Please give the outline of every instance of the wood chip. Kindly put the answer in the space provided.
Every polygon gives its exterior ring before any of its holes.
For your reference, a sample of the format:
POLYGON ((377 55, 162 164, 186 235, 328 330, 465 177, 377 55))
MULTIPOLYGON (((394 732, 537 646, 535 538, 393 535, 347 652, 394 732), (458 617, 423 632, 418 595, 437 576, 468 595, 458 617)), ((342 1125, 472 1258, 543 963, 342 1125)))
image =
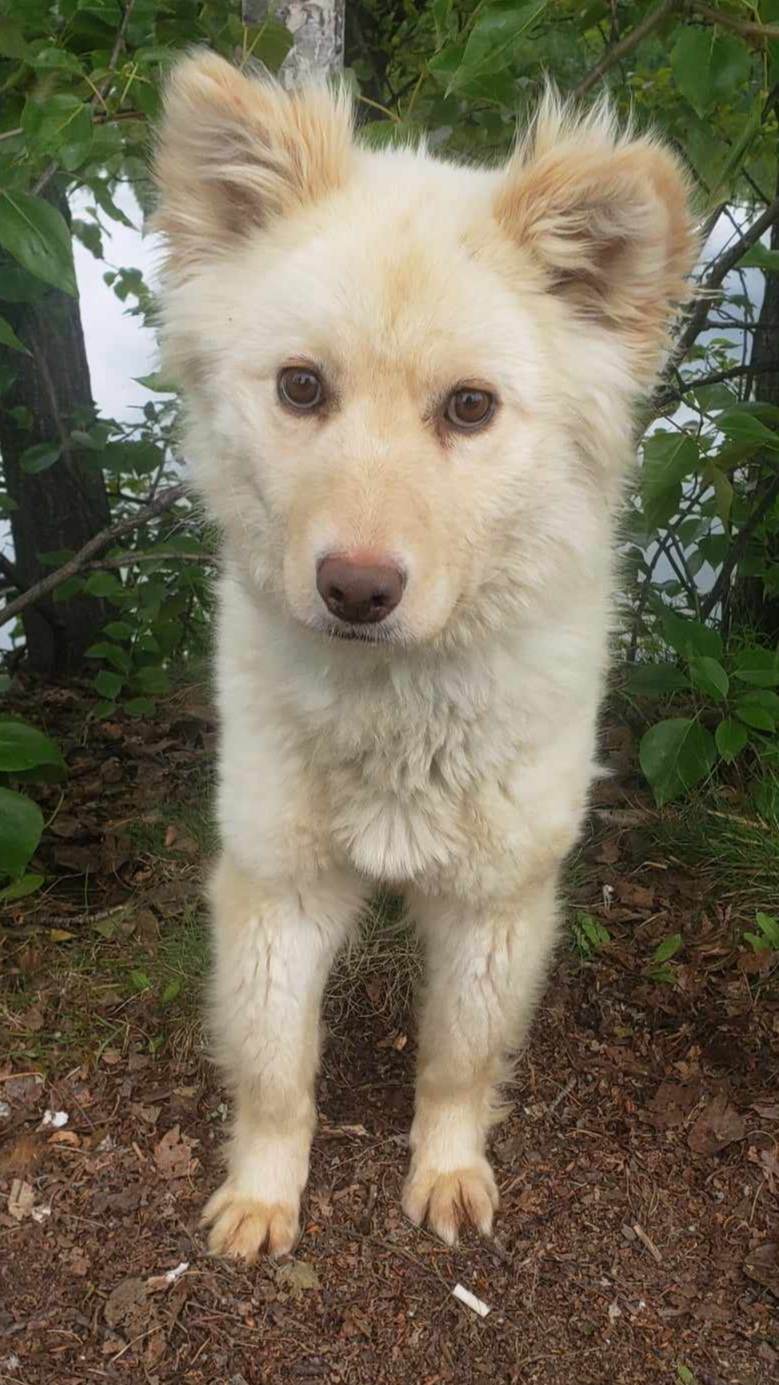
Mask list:
POLYGON ((662 1255, 658 1248, 648 1235, 638 1223, 634 1223, 632 1228, 635 1234, 641 1242, 654 1258, 658 1264, 662 1263, 662 1255))

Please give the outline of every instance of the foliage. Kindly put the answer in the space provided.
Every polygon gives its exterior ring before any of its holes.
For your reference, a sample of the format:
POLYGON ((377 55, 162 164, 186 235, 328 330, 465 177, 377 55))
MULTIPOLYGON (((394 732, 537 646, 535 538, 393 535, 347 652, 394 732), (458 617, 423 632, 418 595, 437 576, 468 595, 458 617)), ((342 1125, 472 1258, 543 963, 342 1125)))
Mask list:
POLYGON ((755 952, 768 951, 779 951, 779 919, 771 915, 758 911, 755 917, 757 932, 748 931, 744 933, 744 937, 755 952))
MULTIPOLYGON (((35 851, 43 831, 44 821, 40 810, 31 798, 15 789, 3 785, 0 789, 0 882, 6 882, 0 890, 0 901, 13 901, 34 892, 42 882, 43 877, 25 870, 35 851)), ((65 776, 65 765, 59 749, 45 734, 23 721, 0 720, 0 775, 19 781, 41 778, 57 779, 65 776)))
MULTIPOLYGON (((713 237, 704 252, 700 279, 721 289, 673 359, 642 421, 639 471, 628 504, 624 543, 623 651, 634 665, 626 687, 644 710, 662 700, 663 717, 644 736, 640 760, 660 804, 678 797, 736 760, 753 781, 760 812, 779 813, 777 628, 746 636, 738 621, 737 583, 749 578, 767 601, 779 601, 779 407, 762 396, 761 375, 749 372, 752 343, 761 341, 758 302, 779 262, 779 250, 744 234, 775 197, 779 0, 723 0, 717 12, 705 6, 568 0, 347 0, 347 66, 366 140, 374 145, 425 137, 442 154, 492 159, 505 155, 550 74, 563 92, 588 98, 607 90, 620 116, 653 126, 683 153, 701 190, 701 208, 713 237)), ((242 25, 238 3, 207 4, 186 0, 0 0, 0 396, 24 350, 23 308, 53 285, 74 293, 73 236, 100 260, 112 223, 129 223, 120 189, 129 184, 144 213, 152 206, 147 160, 149 126, 158 112, 160 84, 175 53, 199 41, 237 60, 257 59, 276 70, 291 38, 272 16, 256 28, 242 25), (69 226, 45 194, 53 186, 79 195, 79 213, 69 226)), ((101 639, 90 648, 98 714, 121 704, 130 714, 147 715, 167 689, 170 664, 199 651, 207 637, 212 537, 183 502, 57 588, 58 601, 84 590, 103 595, 115 609, 101 639)), ((139 420, 72 419, 68 436, 28 448, 23 465, 31 474, 67 464, 68 443, 80 446, 106 477, 114 518, 123 518, 179 476, 174 447, 177 405, 162 381, 148 378, 150 395, 139 420)), ((154 304, 139 271, 106 265, 106 280, 129 311, 148 321, 154 304)), ((54 569, 72 555, 57 553, 45 558, 54 569)))

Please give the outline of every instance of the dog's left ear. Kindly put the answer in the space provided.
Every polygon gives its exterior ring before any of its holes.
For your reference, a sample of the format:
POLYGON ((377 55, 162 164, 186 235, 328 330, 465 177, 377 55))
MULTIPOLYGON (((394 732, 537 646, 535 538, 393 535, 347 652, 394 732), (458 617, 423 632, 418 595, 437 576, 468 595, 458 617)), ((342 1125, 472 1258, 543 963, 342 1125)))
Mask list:
POLYGON ((156 149, 155 174, 161 199, 154 225, 167 239, 169 250, 168 267, 177 276, 199 262, 223 251, 226 245, 279 217, 335 191, 347 179, 353 151, 351 111, 348 98, 321 85, 289 94, 276 82, 246 76, 217 55, 203 50, 187 57, 175 66, 166 87, 163 116, 156 149))
POLYGON ((542 268, 548 291, 566 299, 577 314, 598 321, 620 334, 630 355, 632 374, 641 387, 648 386, 659 366, 672 307, 685 296, 684 280, 694 264, 698 243, 690 203, 690 182, 675 155, 651 139, 617 135, 607 109, 601 107, 582 119, 571 117, 551 94, 545 99, 528 139, 519 146, 505 169, 495 205, 496 218, 513 240, 527 249, 542 268))

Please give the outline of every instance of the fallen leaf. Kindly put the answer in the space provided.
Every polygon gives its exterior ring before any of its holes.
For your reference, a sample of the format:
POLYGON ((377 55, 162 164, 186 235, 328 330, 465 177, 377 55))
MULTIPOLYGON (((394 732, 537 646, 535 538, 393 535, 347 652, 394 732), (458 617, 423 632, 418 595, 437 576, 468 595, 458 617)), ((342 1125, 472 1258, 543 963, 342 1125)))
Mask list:
POLYGON ((759 1102, 754 1102, 750 1108, 756 1112, 761 1118, 768 1120, 779 1120, 779 1103, 759 1102))
POLYGON ((313 1265, 304 1261, 295 1261, 295 1262, 283 1265, 277 1270, 276 1279, 279 1287, 289 1292, 293 1298, 300 1298, 304 1292, 317 1289, 321 1286, 318 1274, 313 1265))
POLYGON ((719 1094, 711 1100, 698 1117, 690 1130, 688 1137, 688 1145, 693 1152, 708 1156, 717 1153, 730 1144, 743 1138, 745 1131, 745 1123, 742 1116, 729 1102, 725 1094, 719 1094))
POLYGON ((766 1287, 775 1296, 779 1298, 779 1242, 767 1242, 749 1252, 743 1263, 744 1272, 751 1279, 766 1287))
POLYGON ((143 1309, 147 1298, 147 1289, 144 1281, 137 1277, 128 1277, 117 1285, 111 1293, 104 1306, 104 1317, 110 1327, 115 1327, 130 1317, 137 1317, 139 1309, 143 1309))
POLYGON ((8 1198, 7 1211, 19 1223, 31 1215, 34 1203, 34 1190, 30 1184, 17 1178, 13 1180, 8 1198))
POLYGON ((192 1157, 193 1140, 181 1134, 180 1127, 177 1123, 166 1133, 154 1147, 154 1156, 157 1167, 162 1177, 172 1179, 185 1177, 192 1172, 196 1162, 192 1157))
POLYGON ((701 1084, 695 1082, 682 1084, 666 1081, 659 1087, 647 1109, 653 1123, 658 1130, 673 1128, 683 1124, 691 1114, 701 1095, 701 1084))

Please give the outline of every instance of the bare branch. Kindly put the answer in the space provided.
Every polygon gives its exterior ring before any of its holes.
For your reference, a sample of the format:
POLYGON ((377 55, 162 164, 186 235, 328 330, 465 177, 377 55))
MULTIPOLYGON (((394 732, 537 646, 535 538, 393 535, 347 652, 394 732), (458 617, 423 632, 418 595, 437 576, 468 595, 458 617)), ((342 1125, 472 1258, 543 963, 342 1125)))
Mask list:
POLYGON ((578 99, 585 95, 596 85, 607 71, 631 52, 669 15, 680 6, 680 0, 663 0, 660 4, 644 18, 644 20, 607 51, 601 59, 572 90, 571 95, 578 99))
POLYGON ((749 40, 753 40, 759 43, 766 41, 774 41, 779 39, 779 25, 762 23, 740 19, 731 14, 697 2, 692 5, 695 13, 712 24, 716 24, 728 29, 749 40))
POLYGON ((179 485, 167 489, 148 505, 131 516, 117 522, 95 535, 70 559, 61 567, 23 592, 0 611, 0 626, 7 624, 29 606, 36 604, 63 583, 83 570, 95 556, 109 546, 117 539, 168 510, 185 495, 185 486, 179 485))
POLYGON ((721 254, 712 266, 704 282, 700 285, 689 314, 686 326, 677 341, 667 368, 672 371, 685 356, 706 324, 712 295, 722 284, 727 275, 738 263, 750 247, 758 242, 763 234, 779 220, 779 196, 770 204, 733 245, 721 254))
POLYGON ((653 408, 662 413, 671 404, 682 401, 686 394, 696 389, 728 381, 739 377, 779 372, 779 358, 775 361, 756 366, 747 363, 694 378, 685 382, 680 388, 658 391, 652 401, 653 408))

